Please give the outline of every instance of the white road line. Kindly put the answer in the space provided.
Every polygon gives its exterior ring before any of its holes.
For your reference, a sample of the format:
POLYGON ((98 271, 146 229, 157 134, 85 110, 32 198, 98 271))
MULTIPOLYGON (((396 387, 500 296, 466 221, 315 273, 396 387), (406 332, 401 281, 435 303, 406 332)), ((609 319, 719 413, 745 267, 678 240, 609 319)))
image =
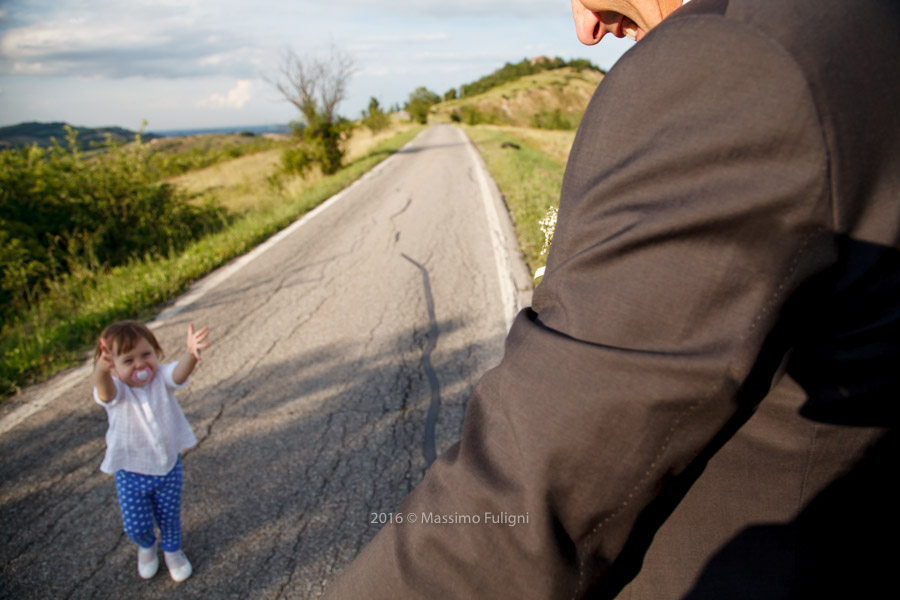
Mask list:
POLYGON ((92 370, 92 364, 88 363, 61 377, 51 379, 45 392, 40 396, 21 406, 7 415, 0 423, 0 436, 13 429, 29 417, 41 410, 73 386, 79 380, 89 376, 92 370))
POLYGON ((466 141, 475 169, 490 233, 505 323, 505 329, 508 333, 519 307, 516 300, 516 291, 511 275, 512 267, 506 240, 500 225, 500 219, 497 212, 497 204, 494 200, 487 182, 486 169, 473 143, 462 130, 456 129, 466 141))

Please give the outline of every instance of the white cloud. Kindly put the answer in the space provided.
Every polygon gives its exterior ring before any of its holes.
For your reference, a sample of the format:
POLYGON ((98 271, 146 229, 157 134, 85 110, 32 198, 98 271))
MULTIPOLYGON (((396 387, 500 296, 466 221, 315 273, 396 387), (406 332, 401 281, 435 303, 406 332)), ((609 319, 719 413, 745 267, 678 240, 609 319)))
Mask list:
POLYGON ((9 30, 4 34, 0 45, 3 55, 20 59, 26 59, 45 56, 76 55, 103 49, 114 49, 123 50, 144 48, 164 43, 166 38, 147 31, 134 31, 128 23, 86 23, 84 19, 74 19, 63 22, 49 22, 9 30))
POLYGON ((252 99, 254 84, 251 80, 238 80, 236 85, 224 95, 217 93, 213 93, 206 99, 199 102, 198 105, 203 107, 218 108, 228 108, 241 109, 252 99))
POLYGON ((121 78, 137 76, 160 77, 179 77, 214 74, 226 68, 208 57, 231 55, 239 60, 228 61, 227 68, 231 74, 255 74, 255 70, 247 60, 247 42, 238 32, 214 29, 186 11, 160 6, 136 5, 123 10, 121 5, 104 6, 95 1, 76 17, 69 16, 65 9, 71 12, 72 4, 60 1, 56 11, 46 8, 48 14, 22 14, 0 34, 0 73, 121 78))

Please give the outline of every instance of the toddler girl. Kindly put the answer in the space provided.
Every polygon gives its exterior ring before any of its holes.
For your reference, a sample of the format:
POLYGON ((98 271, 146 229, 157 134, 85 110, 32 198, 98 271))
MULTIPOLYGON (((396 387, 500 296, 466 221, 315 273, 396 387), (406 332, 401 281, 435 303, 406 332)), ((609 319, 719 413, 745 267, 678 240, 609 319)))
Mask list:
POLYGON ((154 520, 160 531, 160 542, 171 577, 178 583, 191 576, 192 567, 181 548, 181 504, 182 472, 180 452, 195 445, 197 441, 174 395, 174 390, 184 386, 200 358, 201 349, 209 348, 207 327, 195 332, 192 324, 188 325, 187 348, 177 362, 159 365, 163 353, 154 335, 144 324, 133 321, 121 321, 108 326, 101 335, 94 353, 94 399, 107 410, 109 426, 106 438, 107 450, 100 468, 103 472, 115 475, 117 493, 125 532, 138 546, 138 572, 143 579, 153 578, 158 568, 158 554, 154 520))

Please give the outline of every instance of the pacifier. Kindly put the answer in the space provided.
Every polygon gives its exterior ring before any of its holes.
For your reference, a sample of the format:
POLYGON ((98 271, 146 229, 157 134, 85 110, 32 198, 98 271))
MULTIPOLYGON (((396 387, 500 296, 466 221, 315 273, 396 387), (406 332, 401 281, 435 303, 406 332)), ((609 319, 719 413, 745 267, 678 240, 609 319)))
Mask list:
POLYGON ((149 367, 145 367, 144 369, 134 370, 131 375, 132 382, 137 383, 143 383, 147 381, 152 377, 153 373, 149 367))

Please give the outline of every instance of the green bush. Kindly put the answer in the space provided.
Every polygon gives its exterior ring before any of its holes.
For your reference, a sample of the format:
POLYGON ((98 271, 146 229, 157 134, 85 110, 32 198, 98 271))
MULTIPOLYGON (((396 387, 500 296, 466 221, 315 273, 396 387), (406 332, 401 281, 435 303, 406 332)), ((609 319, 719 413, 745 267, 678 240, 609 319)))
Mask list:
POLYGON ((318 164, 325 175, 332 175, 342 168, 342 162, 345 154, 344 143, 351 133, 354 126, 351 122, 343 118, 339 118, 333 121, 329 121, 324 118, 315 117, 311 123, 292 123, 293 132, 298 145, 285 149, 282 153, 281 161, 282 171, 289 174, 294 173, 302 175, 314 164, 318 164))
MULTIPOLYGON (((470 105, 464 105, 457 111, 453 112, 457 115, 455 121, 464 123, 468 125, 475 125, 485 123, 492 123, 493 119, 481 112, 477 107, 470 105)), ((452 114, 450 118, 454 118, 452 114)))
POLYGON ((558 130, 571 130, 577 128, 577 123, 573 124, 573 122, 563 114, 559 108, 550 111, 544 110, 533 115, 531 121, 532 127, 543 129, 558 130))
POLYGON ((304 175, 312 165, 312 159, 306 147, 302 146, 283 149, 281 156, 281 168, 284 173, 289 174, 304 175))
POLYGON ((441 102, 441 97, 424 87, 420 87, 410 94, 406 109, 409 113, 412 120, 421 124, 426 124, 430 107, 435 104, 441 102))
POLYGON ((121 265, 136 257, 165 255, 181 250, 189 242, 221 228, 225 221, 224 211, 210 205, 197 206, 188 203, 171 186, 154 181, 145 146, 139 142, 126 148, 114 145, 106 152, 91 158, 84 158, 78 148, 75 131, 69 129, 68 150, 57 144, 47 150, 37 147, 0 151, 0 243, 3 247, 0 280, 0 308, 5 318, 8 311, 19 309, 39 297, 52 280, 80 268, 95 270, 121 265))
POLYGON ((374 133, 378 133, 386 128, 390 125, 390 116, 384 112, 378 101, 375 97, 371 97, 369 102, 368 111, 363 111, 362 123, 374 133))

